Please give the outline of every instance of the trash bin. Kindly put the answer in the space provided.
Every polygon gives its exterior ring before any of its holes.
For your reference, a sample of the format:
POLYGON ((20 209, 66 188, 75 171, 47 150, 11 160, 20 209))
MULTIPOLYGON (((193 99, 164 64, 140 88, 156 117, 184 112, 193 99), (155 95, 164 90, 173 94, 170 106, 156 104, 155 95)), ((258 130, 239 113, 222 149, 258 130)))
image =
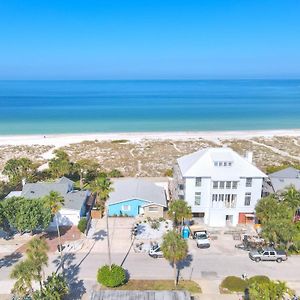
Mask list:
POLYGON ((188 239, 189 237, 190 232, 188 227, 186 226, 185 225, 182 229, 182 236, 184 239, 188 239))

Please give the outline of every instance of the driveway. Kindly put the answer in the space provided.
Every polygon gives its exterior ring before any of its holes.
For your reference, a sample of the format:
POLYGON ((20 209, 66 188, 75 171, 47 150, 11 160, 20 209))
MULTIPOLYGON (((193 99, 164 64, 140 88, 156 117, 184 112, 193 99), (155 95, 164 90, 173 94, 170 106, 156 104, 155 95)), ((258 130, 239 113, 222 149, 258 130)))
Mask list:
MULTIPOLYGON (((131 234, 131 230, 136 219, 132 218, 119 217, 117 218, 111 217, 108 218, 109 226, 109 233, 110 239, 111 253, 123 253, 129 251, 132 243, 131 234)), ((90 238, 86 240, 85 244, 81 251, 81 252, 100 253, 107 252, 107 240, 106 217, 98 220, 95 226, 94 233, 90 238)))

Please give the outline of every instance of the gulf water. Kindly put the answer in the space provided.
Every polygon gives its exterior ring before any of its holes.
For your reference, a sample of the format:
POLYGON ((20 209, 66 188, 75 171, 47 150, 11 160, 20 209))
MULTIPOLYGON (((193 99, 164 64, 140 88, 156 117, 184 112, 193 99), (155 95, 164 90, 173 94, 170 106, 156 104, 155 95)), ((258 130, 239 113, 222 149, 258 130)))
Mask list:
POLYGON ((173 131, 202 131, 286 129, 300 128, 300 80, 181 80, 174 81, 162 80, 160 81, 0 81, 0 134, 34 134, 69 133, 173 131))

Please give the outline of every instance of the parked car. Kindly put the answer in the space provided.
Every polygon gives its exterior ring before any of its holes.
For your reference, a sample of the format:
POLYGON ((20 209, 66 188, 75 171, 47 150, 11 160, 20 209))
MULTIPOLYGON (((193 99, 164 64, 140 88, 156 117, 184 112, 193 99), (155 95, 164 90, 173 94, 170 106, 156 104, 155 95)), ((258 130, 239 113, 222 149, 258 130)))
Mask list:
POLYGON ((257 250, 253 250, 249 252, 249 255, 250 259, 256 262, 265 261, 275 261, 279 263, 283 261, 287 260, 287 255, 285 251, 281 250, 276 250, 273 248, 265 248, 267 249, 257 250))
POLYGON ((163 257, 163 253, 160 248, 160 245, 156 244, 155 244, 150 248, 149 253, 149 255, 154 258, 161 258, 163 257))
POLYGON ((206 231, 198 231, 196 232, 195 232, 194 236, 196 240, 197 246, 199 248, 208 248, 210 247, 210 243, 208 235, 206 231))

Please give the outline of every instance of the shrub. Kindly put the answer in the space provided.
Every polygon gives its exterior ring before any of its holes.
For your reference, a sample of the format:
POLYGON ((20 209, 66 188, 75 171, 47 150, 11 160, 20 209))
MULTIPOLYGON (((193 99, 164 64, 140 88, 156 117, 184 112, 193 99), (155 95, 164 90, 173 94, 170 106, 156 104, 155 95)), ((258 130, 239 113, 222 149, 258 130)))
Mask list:
POLYGON ((158 221, 159 219, 159 222, 162 222, 166 220, 162 217, 159 217, 158 221))
POLYGON ((270 281, 269 277, 261 275, 256 275, 258 276, 254 276, 250 278, 249 277, 248 284, 249 285, 251 285, 253 283, 266 283, 270 282, 270 281))
POLYGON ((169 177, 173 177, 173 170, 171 169, 167 169, 164 174, 165 176, 169 177))
POLYGON ((77 227, 78 227, 79 230, 83 233, 85 232, 87 225, 87 220, 84 216, 83 218, 81 218, 79 222, 77 227))
POLYGON ((113 264, 112 263, 111 268, 107 265, 102 266, 104 267, 99 268, 97 276, 97 281, 101 284, 107 287, 117 287, 122 285, 126 283, 126 273, 124 269, 120 266, 113 264))
POLYGON ((223 289, 227 290, 230 292, 244 292, 248 285, 246 280, 241 279, 240 277, 232 276, 227 276, 222 282, 220 286, 222 290, 223 289))
POLYGON ((159 229, 160 225, 159 221, 157 220, 151 220, 150 223, 151 228, 157 230, 159 229))

